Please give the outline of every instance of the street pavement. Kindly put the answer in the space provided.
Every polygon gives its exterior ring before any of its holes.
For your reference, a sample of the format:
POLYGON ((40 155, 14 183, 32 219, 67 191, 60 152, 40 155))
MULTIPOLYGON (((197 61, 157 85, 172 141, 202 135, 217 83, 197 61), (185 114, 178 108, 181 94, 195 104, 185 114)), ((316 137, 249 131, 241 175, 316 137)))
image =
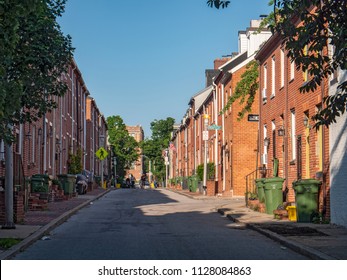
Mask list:
MULTIPOLYGON (((247 227, 259 232, 272 239, 282 244, 283 248, 289 248, 312 259, 333 260, 347 260, 347 229, 343 227, 339 227, 335 225, 325 224, 299 223, 274 219, 273 215, 257 212, 247 208, 243 197, 226 198, 224 197, 208 197, 187 191, 170 190, 193 199, 214 200, 220 200, 222 206, 216 209, 216 211, 234 221, 234 227, 247 227)), ((0 251, 0 260, 10 259, 19 252, 24 250, 34 242, 45 237, 54 228, 65 221, 80 209, 96 200, 110 191, 118 191, 114 189, 106 189, 99 188, 85 194, 65 201, 49 203, 48 210, 42 211, 27 211, 23 225, 16 225, 16 229, 0 229, 0 238, 18 238, 23 240, 6 251, 0 251)))

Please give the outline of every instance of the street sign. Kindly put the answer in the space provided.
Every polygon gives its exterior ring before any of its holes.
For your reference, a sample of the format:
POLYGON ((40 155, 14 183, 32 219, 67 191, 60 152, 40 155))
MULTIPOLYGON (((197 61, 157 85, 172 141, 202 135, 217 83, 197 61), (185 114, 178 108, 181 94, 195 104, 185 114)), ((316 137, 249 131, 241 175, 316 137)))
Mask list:
POLYGON ((208 141, 209 137, 209 132, 207 131, 203 131, 203 141, 208 141))
POLYGON ((257 114, 248 114, 248 121, 251 122, 258 122, 259 120, 259 115, 257 114))
POLYGON ((108 155, 108 152, 102 147, 100 147, 95 154, 96 154, 96 155, 100 160, 104 160, 108 155))
POLYGON ((208 126, 208 130, 221 130, 222 128, 222 127, 215 124, 208 126))

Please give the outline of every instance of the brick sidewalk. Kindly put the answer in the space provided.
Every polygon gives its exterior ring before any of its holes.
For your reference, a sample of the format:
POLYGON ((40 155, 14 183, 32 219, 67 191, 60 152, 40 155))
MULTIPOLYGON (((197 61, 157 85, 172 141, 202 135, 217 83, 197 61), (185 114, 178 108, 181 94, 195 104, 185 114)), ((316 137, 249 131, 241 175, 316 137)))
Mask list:
POLYGON ((85 195, 80 195, 67 200, 55 202, 48 202, 48 210, 36 211, 26 211, 24 219, 24 225, 36 225, 43 226, 47 224, 61 215, 70 210, 80 205, 88 200, 92 196, 96 196, 106 191, 105 189, 99 188, 89 192, 85 195))

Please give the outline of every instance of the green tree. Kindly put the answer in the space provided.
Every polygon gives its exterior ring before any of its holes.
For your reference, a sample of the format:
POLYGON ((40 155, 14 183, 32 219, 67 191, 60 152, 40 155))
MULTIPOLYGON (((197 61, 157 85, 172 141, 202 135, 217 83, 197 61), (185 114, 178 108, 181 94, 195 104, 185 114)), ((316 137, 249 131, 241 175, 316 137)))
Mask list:
POLYGON ((127 130, 122 118, 118 116, 111 116, 107 118, 107 122, 109 139, 108 140, 112 149, 113 154, 116 156, 117 161, 116 172, 119 177, 124 177, 126 170, 131 168, 131 165, 138 159, 139 155, 138 144, 134 137, 130 136, 127 130))
POLYGON ((160 181, 165 178, 165 171, 166 173, 163 155, 163 150, 168 148, 171 136, 171 132, 173 131, 173 127, 175 120, 169 117, 164 120, 155 120, 151 123, 151 127, 152 135, 150 139, 146 139, 142 141, 140 145, 142 150, 142 153, 152 161, 153 165, 153 173, 156 178, 160 181))
POLYGON ((73 49, 71 45, 71 37, 63 35, 56 20, 64 12, 65 0, 5 0, 0 2, 0 136, 7 143, 13 142, 12 126, 16 124, 35 121, 39 119, 48 111, 56 107, 53 96, 61 96, 66 92, 67 86, 62 76, 71 60, 73 49))
POLYGON ((70 153, 69 155, 68 162, 68 173, 71 174, 77 174, 81 173, 83 168, 82 161, 82 149, 80 148, 78 148, 75 154, 70 153))
POLYGON ((238 120, 241 120, 244 116, 246 112, 250 112, 253 104, 255 100, 254 99, 259 87, 258 81, 259 73, 258 68, 259 66, 257 62, 253 60, 246 65, 246 70, 241 76, 241 80, 237 83, 234 94, 229 98, 226 105, 221 112, 222 113, 229 109, 232 104, 237 100, 238 100, 241 105, 245 103, 244 107, 242 109, 238 114, 238 120))
MULTIPOLYGON (((281 35, 286 49, 291 60, 295 62, 297 69, 304 71, 308 71, 309 81, 300 87, 301 92, 306 93, 313 91, 327 78, 338 69, 345 71, 347 70, 347 41, 346 37, 347 23, 347 0, 332 1, 328 0, 315 0, 311 1, 293 0, 272 0, 268 3, 274 7, 274 12, 270 14, 264 23, 269 24, 273 32, 277 32, 281 35), (332 50, 328 52, 329 44, 334 46, 332 50), (299 21, 303 23, 298 25, 299 21)), ((327 126, 336 121, 336 118, 345 113, 347 104, 347 81, 343 80, 338 86, 337 92, 329 97, 325 98, 325 108, 313 117, 317 121, 316 126, 321 125, 327 126)), ((210 7, 223 8, 227 7, 230 1, 215 1, 211 0, 206 2, 210 7)))
MULTIPOLYGON (((271 26, 273 30, 281 34, 284 41, 286 50, 288 50, 291 60, 295 62, 297 68, 303 71, 308 71, 309 79, 307 83, 300 87, 301 92, 309 92, 314 90, 337 69, 347 70, 347 0, 332 1, 328 0, 315 0, 311 1, 293 0, 274 0, 274 20, 271 26), (334 46, 333 52, 328 52, 329 43, 334 46), (301 21, 303 23, 298 26, 297 23, 301 21), (307 45, 307 52, 304 50, 307 45), (311 7, 315 7, 314 11, 311 7)), ((318 121, 318 125, 323 124, 327 126, 333 122, 337 122, 335 118, 346 112, 347 92, 347 81, 345 80, 339 84, 337 93, 325 99, 325 108, 314 117, 318 121)))
POLYGON ((56 20, 64 12, 65 0, 1 0, 0 5, 0 137, 5 143, 5 159, 6 163, 5 170, 5 209, 6 215, 4 228, 14 228, 13 217, 13 171, 12 144, 14 140, 13 129, 14 125, 38 120, 48 111, 56 107, 54 96, 61 96, 66 93, 67 86, 62 76, 71 60, 73 49, 71 45, 71 37, 63 35, 56 20))

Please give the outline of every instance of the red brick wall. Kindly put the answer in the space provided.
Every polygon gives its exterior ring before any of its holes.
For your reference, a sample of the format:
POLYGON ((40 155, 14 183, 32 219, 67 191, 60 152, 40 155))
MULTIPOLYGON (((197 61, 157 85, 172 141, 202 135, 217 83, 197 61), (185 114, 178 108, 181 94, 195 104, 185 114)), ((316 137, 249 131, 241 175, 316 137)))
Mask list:
MULTIPOLYGON (((246 183, 245 176, 256 169, 257 153, 257 146, 258 124, 257 122, 248 122, 247 113, 242 120, 238 121, 238 114, 242 109, 244 105, 241 104, 237 101, 232 104, 231 109, 227 110, 224 115, 225 121, 225 142, 228 146, 230 154, 226 156, 227 161, 226 172, 226 192, 231 191, 236 196, 244 196, 246 191, 246 183)), ((241 75, 245 72, 245 66, 234 72, 230 81, 225 86, 225 91, 228 93, 224 95, 227 103, 230 89, 234 92, 238 82, 241 80, 241 75)), ((254 102, 251 113, 254 114, 258 114, 258 103, 254 102)), ((258 93, 255 98, 255 101, 258 97, 258 93)))
MULTIPOLYGON (((290 63, 285 54, 284 73, 284 87, 280 86, 280 74, 281 64, 280 56, 281 46, 279 41, 277 44, 273 44, 272 48, 268 48, 266 52, 260 53, 261 57, 260 73, 260 89, 264 88, 264 80, 263 73, 265 63, 267 66, 267 71, 268 75, 267 80, 267 101, 264 105, 260 98, 261 114, 261 120, 260 124, 261 140, 260 146, 263 153, 263 125, 267 125, 268 136, 271 143, 268 152, 268 168, 272 168, 273 150, 273 146, 274 140, 271 131, 271 122, 275 120, 276 128, 276 156, 280 159, 279 176, 286 178, 283 188, 288 188, 288 192, 287 201, 291 202, 295 201, 295 196, 292 187, 292 182, 297 179, 297 174, 298 164, 297 160, 292 161, 292 139, 299 135, 302 135, 302 178, 315 178, 318 171, 323 171, 325 175, 325 180, 326 192, 329 193, 329 173, 328 169, 329 165, 329 134, 327 128, 323 128, 324 132, 324 170, 319 170, 319 161, 317 149, 318 134, 316 130, 312 128, 309 131, 308 138, 305 137, 305 129, 303 121, 306 112, 310 118, 315 114, 317 106, 321 104, 322 98, 322 94, 327 95, 327 82, 324 82, 325 88, 318 87, 314 92, 306 93, 300 93, 299 88, 304 83, 302 70, 295 70, 294 80, 290 80, 290 63), (275 83, 276 93, 274 97, 270 98, 272 83, 271 73, 272 67, 272 57, 275 56, 275 66, 276 70, 275 83), (307 138, 309 141, 309 176, 306 176, 306 143, 307 138), (291 111, 295 109, 295 135, 292 136, 291 111), (278 137, 278 129, 279 125, 283 125, 285 130, 285 137, 278 137)), ((310 119, 310 126, 314 125, 313 120, 310 119)), ((323 196, 321 193, 320 199, 322 205, 323 196)), ((329 198, 327 198, 327 205, 329 205, 329 198)))
MULTIPOLYGON (((13 219, 14 223, 22 223, 24 220, 24 194, 20 192, 18 193, 14 193, 13 209, 14 213, 13 219)), ((3 190, 1 193, 0 191, 0 223, 4 225, 5 219, 5 194, 3 190)))

